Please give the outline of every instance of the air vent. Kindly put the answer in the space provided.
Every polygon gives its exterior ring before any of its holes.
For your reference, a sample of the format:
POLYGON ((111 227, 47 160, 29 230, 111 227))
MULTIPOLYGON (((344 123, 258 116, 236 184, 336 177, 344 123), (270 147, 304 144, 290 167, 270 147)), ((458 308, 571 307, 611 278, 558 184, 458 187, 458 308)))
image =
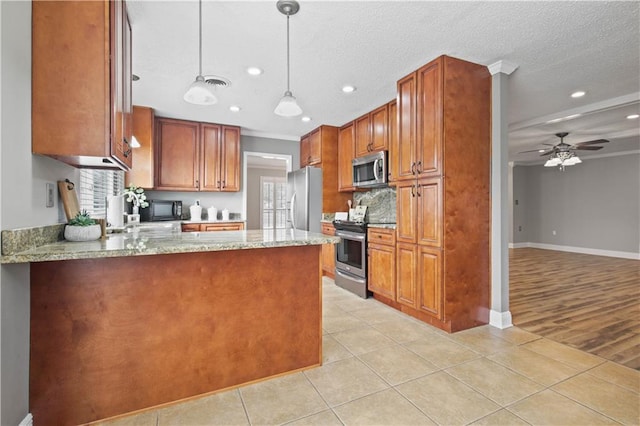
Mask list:
POLYGON ((214 86, 217 88, 226 88, 231 86, 231 82, 227 79, 223 77, 218 76, 214 76, 210 75, 212 76, 204 76, 205 81, 206 83, 214 86))

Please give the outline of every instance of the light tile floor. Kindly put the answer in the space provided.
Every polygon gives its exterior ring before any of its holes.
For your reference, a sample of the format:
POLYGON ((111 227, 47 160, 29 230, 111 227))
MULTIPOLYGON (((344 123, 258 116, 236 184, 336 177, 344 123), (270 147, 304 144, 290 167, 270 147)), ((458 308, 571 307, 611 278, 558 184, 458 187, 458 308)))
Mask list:
POLYGON ((331 279, 323 278, 323 363, 321 367, 277 378, 104 423, 110 426, 137 425, 386 425, 555 425, 640 424, 640 372, 524 331, 515 327, 503 330, 487 326, 479 327, 450 335, 398 312, 372 299, 361 299, 336 286, 331 279))

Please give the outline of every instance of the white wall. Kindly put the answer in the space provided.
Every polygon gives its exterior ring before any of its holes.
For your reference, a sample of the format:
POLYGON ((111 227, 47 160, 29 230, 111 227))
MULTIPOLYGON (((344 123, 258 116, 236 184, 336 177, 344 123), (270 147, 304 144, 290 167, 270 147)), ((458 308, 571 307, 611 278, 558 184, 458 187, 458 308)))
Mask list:
MULTIPOLYGON (((556 168, 547 168, 540 166, 515 166, 514 171, 514 199, 519 199, 522 212, 514 213, 514 228, 523 223, 525 230, 523 238, 514 237, 515 242, 526 242, 567 247, 573 247, 625 253, 640 254, 640 155, 636 153, 613 157, 593 158, 584 158, 581 164, 569 167, 563 172, 556 168)), ((516 227, 513 234, 518 235, 516 227)))
MULTIPOLYGON (((52 159, 31 155, 31 1, 0 1, 0 3, 1 27, 1 78, 0 153, 1 170, 0 175, 0 230, 54 224, 59 222, 59 202, 52 208, 45 208, 45 182, 54 182, 68 178, 75 182, 77 170, 52 159)), ((28 414, 29 346, 29 265, 1 265, 0 270, 0 310, 2 321, 0 330, 1 342, 0 425, 16 425, 28 414)))

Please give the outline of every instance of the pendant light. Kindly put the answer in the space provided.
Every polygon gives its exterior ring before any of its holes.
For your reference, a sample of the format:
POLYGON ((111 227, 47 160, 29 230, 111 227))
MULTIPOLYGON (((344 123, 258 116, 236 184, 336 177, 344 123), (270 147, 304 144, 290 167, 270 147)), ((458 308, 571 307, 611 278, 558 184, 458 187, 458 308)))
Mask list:
POLYGON ((281 13, 287 16, 287 89, 273 112, 277 115, 285 117, 292 117, 300 115, 302 111, 295 98, 290 90, 290 59, 289 36, 289 20, 290 16, 296 14, 299 10, 299 5, 297 1, 293 0, 279 0, 276 6, 281 13))
POLYGON ((198 105, 212 105, 216 103, 217 99, 213 93, 209 84, 206 83, 202 73, 202 0, 199 0, 199 73, 196 78, 187 91, 184 96, 184 100, 187 102, 198 105))

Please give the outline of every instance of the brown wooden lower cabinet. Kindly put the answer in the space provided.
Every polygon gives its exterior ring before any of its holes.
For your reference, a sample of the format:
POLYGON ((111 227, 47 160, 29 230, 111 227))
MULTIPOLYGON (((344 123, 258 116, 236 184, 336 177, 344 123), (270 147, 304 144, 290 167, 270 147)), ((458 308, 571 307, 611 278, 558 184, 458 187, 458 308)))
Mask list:
POLYGON ((396 297, 396 260, 395 237, 395 229, 391 229, 369 228, 367 249, 368 253, 368 275, 367 284, 369 291, 393 299, 396 297))
POLYGON ((244 230, 244 222, 226 222, 224 223, 204 223, 200 224, 194 223, 182 224, 182 232, 206 232, 215 231, 238 230, 244 230))
POLYGON ((441 319, 443 301, 442 296, 441 263, 440 249, 405 243, 397 243, 397 272, 398 276, 397 289, 397 302, 420 311, 437 319, 441 319))
MULTIPOLYGON (((322 265, 323 275, 328 277, 335 278, 335 262, 336 258, 335 245, 333 244, 326 244, 322 246, 322 265)), ((335 229, 332 223, 321 223, 321 232, 326 235, 335 236, 335 229)))

